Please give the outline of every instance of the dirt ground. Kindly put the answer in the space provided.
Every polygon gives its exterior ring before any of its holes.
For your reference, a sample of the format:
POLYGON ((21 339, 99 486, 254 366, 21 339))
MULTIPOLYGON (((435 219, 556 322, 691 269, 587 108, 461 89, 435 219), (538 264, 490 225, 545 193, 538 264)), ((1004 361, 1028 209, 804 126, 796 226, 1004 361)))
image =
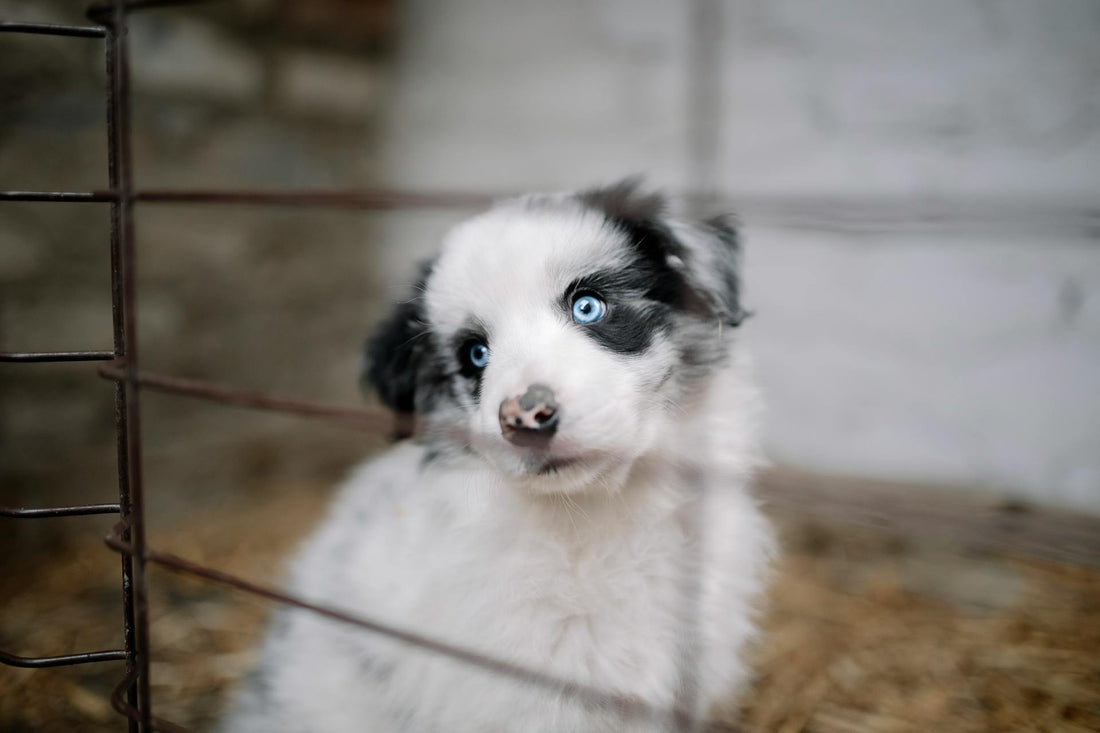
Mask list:
MULTIPOLYGON (((734 718, 748 730, 852 733, 859 731, 1100 731, 1100 570, 985 552, 963 551, 947 543, 905 539, 882 532, 779 515, 785 551, 764 619, 767 633, 756 652, 759 675, 734 718)), ((153 649, 152 680, 158 716, 202 730, 211 727, 228 690, 250 664, 253 646, 262 633, 266 602, 154 569, 150 578, 153 649)), ((119 560, 102 545, 110 517, 57 520, 83 523, 70 541, 46 556, 7 557, 0 584, 4 600, 0 647, 20 654, 50 654, 120 646, 119 560)), ((257 580, 278 581, 283 559, 321 515, 326 497, 306 487, 284 486, 273 492, 268 502, 237 505, 237 510, 194 515, 153 532, 154 547, 257 580)), ((55 670, 0 669, 0 731, 119 731, 125 728, 107 700, 122 671, 118 662, 55 670)))

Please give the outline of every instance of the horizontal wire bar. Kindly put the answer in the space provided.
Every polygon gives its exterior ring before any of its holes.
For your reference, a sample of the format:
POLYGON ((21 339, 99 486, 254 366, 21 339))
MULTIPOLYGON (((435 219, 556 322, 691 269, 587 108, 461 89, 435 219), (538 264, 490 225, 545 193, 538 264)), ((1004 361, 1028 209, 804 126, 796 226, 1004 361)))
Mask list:
MULTIPOLYGON (((412 431, 414 418, 379 408, 349 408, 272 395, 264 392, 197 380, 147 373, 137 373, 136 384, 158 391, 195 397, 241 407, 279 412, 326 419, 372 431, 403 430, 412 431)), ((118 359, 99 366, 98 370, 101 376, 116 382, 127 382, 128 376, 124 359, 118 359)))
POLYGON ((101 38, 107 34, 104 28, 96 26, 83 26, 56 24, 33 23, 0 21, 0 33, 14 33, 44 35, 78 37, 88 37, 101 38))
MULTIPOLYGON (((417 192, 381 189, 377 190, 238 190, 198 189, 147 189, 132 192, 132 200, 150 203, 268 205, 374 210, 429 208, 446 208, 473 209, 487 206, 499 197, 485 193, 439 192, 417 192)), ((82 192, 27 191, 0 191, 0 201, 86 203, 119 201, 118 190, 107 189, 82 192)))
MULTIPOLYGON (((717 210, 733 210, 743 222, 756 225, 830 232, 921 232, 1013 229, 1090 232, 1100 225, 1100 205, 1075 204, 1061 205, 1005 199, 946 203, 855 196, 819 197, 792 197, 703 195, 689 192, 671 197, 717 210)), ((515 196, 514 192, 456 191, 416 191, 380 188, 353 190, 192 189, 149 189, 133 191, 131 199, 151 204, 207 204, 309 207, 370 211, 377 210, 434 209, 474 210, 490 206, 493 202, 515 196)), ((0 201, 89 203, 119 201, 118 190, 107 189, 82 192, 26 191, 0 191, 0 201)))
POLYGON ((107 514, 117 514, 120 510, 120 505, 116 503, 83 505, 64 507, 40 508, 21 508, 0 506, 0 517, 19 518, 43 518, 98 515, 107 514))
MULTIPOLYGON (((744 221, 757 225, 771 225, 789 228, 845 232, 893 232, 984 229, 1027 226, 1044 230, 1081 230, 1090 232, 1100 225, 1100 205, 1079 204, 1057 205, 1050 203, 995 199, 945 203, 863 196, 809 197, 789 197, 738 195, 706 195, 688 191, 671 198, 717 210, 731 209, 744 221)), ((412 191, 382 188, 373 190, 281 190, 151 189, 135 191, 134 198, 147 203, 268 205, 373 210, 429 209, 484 209, 496 201, 516 196, 518 192, 454 191, 412 191)))
POLYGON ((39 363, 85 361, 108 361, 115 358, 116 354, 112 351, 64 351, 62 352, 8 352, 0 353, 0 362, 20 362, 39 363))
POLYGON ((110 650, 46 657, 23 657, 0 651, 0 663, 8 666, 24 668, 45 668, 78 665, 92 663, 112 661, 124 661, 127 657, 126 650, 110 650))
MULTIPOLYGON (((438 654, 451 658, 496 674, 509 677, 531 685, 556 691, 563 695, 599 705, 609 705, 625 718, 665 715, 687 725, 695 720, 689 712, 677 709, 658 708, 632 697, 608 692, 461 647, 365 617, 319 604, 192 562, 171 554, 148 549, 144 553, 145 560, 179 573, 192 576, 330 618, 438 654)), ((123 554, 134 556, 133 547, 121 539, 130 521, 125 519, 116 524, 105 540, 108 546, 123 554)), ((739 729, 723 723, 709 723, 705 730, 737 733, 739 729)))
POLYGON ((0 191, 0 201, 43 202, 84 203, 95 202, 115 202, 119 199, 117 191, 109 190, 77 192, 29 191, 0 191))
POLYGON ((356 209, 457 208, 478 208, 490 205, 498 197, 485 193, 441 192, 417 192, 382 189, 374 190, 287 191, 265 190, 145 189, 134 192, 135 200, 154 203, 182 203, 260 204, 294 206, 313 206, 356 209))

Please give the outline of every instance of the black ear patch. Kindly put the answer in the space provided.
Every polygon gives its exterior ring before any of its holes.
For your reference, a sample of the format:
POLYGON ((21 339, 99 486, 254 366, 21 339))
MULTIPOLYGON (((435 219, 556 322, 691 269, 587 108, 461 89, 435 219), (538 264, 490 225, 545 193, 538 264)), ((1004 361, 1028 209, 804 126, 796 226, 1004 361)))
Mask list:
POLYGON ((643 282, 647 299, 675 307, 680 306, 689 294, 685 277, 669 264, 669 255, 682 256, 682 247, 663 220, 668 204, 660 193, 642 191, 640 177, 630 177, 612 185, 579 193, 578 198, 583 204, 600 212, 627 237, 636 259, 629 269, 643 282))
POLYGON ((585 204, 602 212, 611 220, 622 223, 639 225, 658 222, 667 212, 667 202, 664 196, 658 192, 645 192, 641 190, 642 182, 641 176, 631 176, 613 184, 579 193, 578 198, 585 204))
POLYGON ((421 382, 421 373, 430 358, 431 348, 428 329, 424 316, 423 293, 433 262, 422 265, 420 276, 409 299, 397 304, 389 317, 378 326, 366 345, 366 364, 361 377, 363 387, 373 386, 384 404, 396 411, 410 414, 416 411, 418 386, 421 382))
POLYGON ((691 313, 719 318, 728 325, 738 326, 747 315, 741 307, 739 270, 740 242, 733 218, 725 215, 683 227, 669 224, 666 199, 659 193, 642 191, 640 177, 631 177, 609 186, 578 193, 581 203, 600 212, 626 235, 649 280, 648 298, 691 313))

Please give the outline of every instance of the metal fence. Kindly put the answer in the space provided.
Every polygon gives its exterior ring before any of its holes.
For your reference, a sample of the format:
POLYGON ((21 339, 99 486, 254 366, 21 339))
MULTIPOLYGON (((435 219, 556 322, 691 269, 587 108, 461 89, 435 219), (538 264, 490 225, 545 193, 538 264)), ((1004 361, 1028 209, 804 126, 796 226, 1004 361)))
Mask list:
MULTIPOLYGON (((315 418, 370 431, 416 432, 413 418, 380 409, 358 409, 316 403, 236 387, 140 371, 137 332, 139 312, 135 289, 139 249, 133 222, 135 205, 190 204, 267 205, 363 210, 480 208, 499 197, 486 193, 414 192, 390 190, 320 191, 145 189, 134 187, 130 123, 131 101, 127 23, 130 12, 196 3, 203 0, 101 0, 87 10, 88 26, 0 22, 0 31, 94 39, 105 44, 108 189, 88 191, 0 191, 1 201, 106 204, 109 208, 113 345, 105 350, 0 353, 0 362, 97 361, 99 374, 115 384, 118 503, 46 508, 0 507, 0 517, 28 519, 113 514, 120 518, 105 541, 120 554, 124 648, 53 656, 23 657, 0 651, 0 664, 37 668, 125 660, 125 674, 112 695, 112 706, 126 717, 130 731, 180 731, 184 728, 154 716, 150 690, 150 654, 146 566, 154 565, 322 615, 532 685, 547 687, 580 700, 608 706, 625 717, 660 714, 686 727, 696 725, 685 706, 664 710, 434 639, 429 636, 314 603, 151 548, 147 544, 142 471, 141 398, 143 390, 163 391, 224 404, 315 418)), ((937 533, 970 538, 982 546, 1071 562, 1100 565, 1100 541, 1089 525, 1067 518, 1028 518, 993 508, 961 515, 952 508, 885 495, 808 492, 804 486, 768 485, 769 502, 794 512, 849 521, 907 534, 937 533)), ((1012 206, 962 211, 869 201, 857 212, 830 202, 785 200, 739 202, 760 220, 813 229, 883 228, 891 231, 956 224, 981 227, 1057 223, 1093 228, 1100 217, 1095 209, 1035 210, 1012 206)), ((708 154, 715 131, 707 127, 707 105, 715 40, 709 32, 706 12, 697 12, 693 80, 693 174, 704 202, 713 188, 712 156, 708 154)), ((727 725, 711 723, 708 730, 735 730, 727 725)), ((704 10, 711 6, 704 0, 692 6, 704 10)))
MULTIPOLYGON (((0 517, 30 519, 107 514, 120 515, 105 543, 120 554, 124 645, 119 649, 51 656, 25 657, 0 651, 0 663, 32 669, 125 660, 125 674, 112 695, 112 706, 127 719, 129 731, 184 731, 183 727, 154 716, 150 688, 150 647, 146 568, 151 564, 325 616, 530 685, 548 688, 581 701, 607 706, 624 717, 662 715, 676 726, 698 726, 684 706, 661 710, 636 699, 613 694, 434 639, 429 636, 328 607, 149 548, 146 535, 141 429, 141 397, 143 390, 163 391, 233 405, 322 419, 373 431, 416 432, 413 418, 380 409, 356 409, 308 402, 251 390, 140 371, 138 329, 139 310, 135 290, 138 256, 133 213, 136 204, 257 204, 368 210, 482 207, 498 197, 486 194, 394 191, 151 190, 134 187, 132 161, 130 63, 126 23, 131 12, 201 2, 197 0, 103 0, 88 7, 88 26, 0 22, 0 32, 89 38, 103 41, 105 51, 108 170, 109 189, 86 191, 1 191, 1 201, 108 204, 110 212, 110 252, 113 346, 109 350, 0 353, 0 362, 101 362, 97 372, 114 383, 119 503, 45 508, 0 507, 0 517)), ((709 730, 734 730, 731 726, 714 723, 709 730)))

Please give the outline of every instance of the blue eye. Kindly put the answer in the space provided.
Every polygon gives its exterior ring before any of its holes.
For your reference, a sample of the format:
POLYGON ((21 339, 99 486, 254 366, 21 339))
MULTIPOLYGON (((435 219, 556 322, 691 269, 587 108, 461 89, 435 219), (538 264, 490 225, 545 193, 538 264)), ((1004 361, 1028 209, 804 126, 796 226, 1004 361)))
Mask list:
POLYGON ((489 361, 489 349, 485 344, 476 342, 469 346, 468 353, 468 358, 471 365, 479 370, 485 368, 489 361))
POLYGON ((572 317, 575 322, 579 324, 588 324, 593 323, 599 320, 604 316, 606 309, 605 303, 597 297, 593 295, 582 295, 574 300, 572 306, 572 317))

